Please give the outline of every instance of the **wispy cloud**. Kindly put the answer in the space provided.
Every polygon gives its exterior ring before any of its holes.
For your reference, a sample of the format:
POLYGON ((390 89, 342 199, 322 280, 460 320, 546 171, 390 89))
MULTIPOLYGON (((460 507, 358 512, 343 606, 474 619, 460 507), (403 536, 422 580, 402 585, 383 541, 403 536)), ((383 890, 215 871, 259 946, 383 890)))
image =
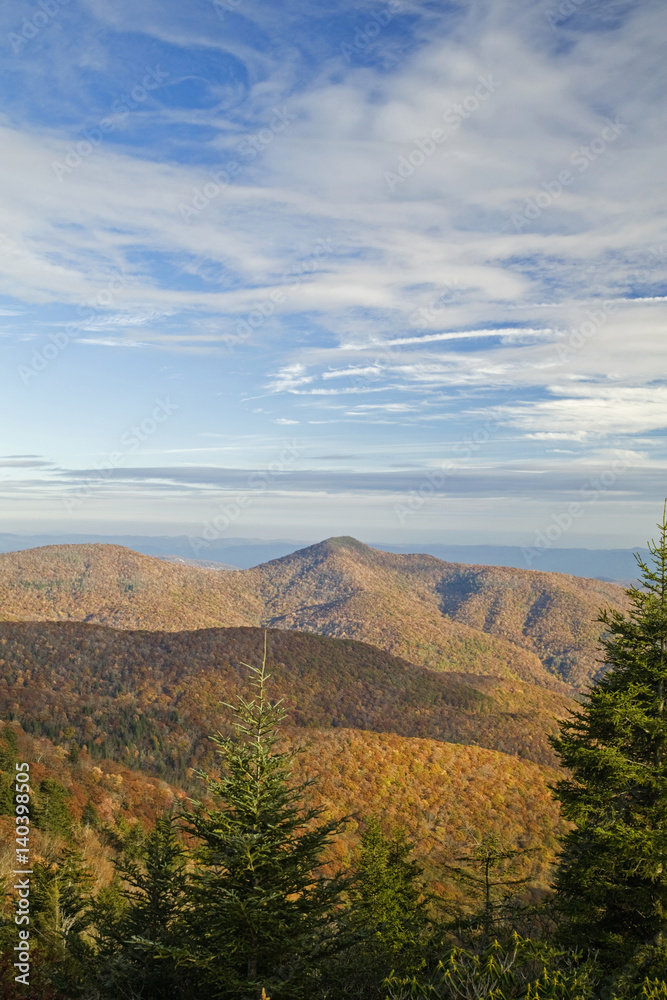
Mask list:
MULTIPOLYGON (((324 7, 305 0, 275 6, 259 0, 220 20, 215 5, 87 1, 66 6, 10 58, 2 90, 0 282, 5 403, 11 416, 24 411, 15 449, 31 453, 45 434, 56 461, 72 468, 90 464, 174 374, 159 367, 178 353, 181 416, 166 432, 165 449, 187 449, 200 433, 250 434, 249 462, 280 427, 298 426, 319 454, 390 445, 398 463, 425 452, 435 461, 492 419, 499 422, 493 451, 497 464, 540 461, 549 442, 572 442, 556 458, 564 470, 602 448, 629 448, 643 435, 644 462, 664 462, 664 388, 655 378, 665 367, 666 238, 660 198, 665 156, 663 117, 665 19, 659 2, 607 6, 590 0, 576 15, 550 24, 547 3, 402 4, 375 42, 354 45, 369 11, 348 0, 324 7), (62 328, 74 329, 69 345, 27 386, 16 375, 20 365, 41 365, 62 328), (128 104, 148 67, 160 65, 164 84, 128 104), (67 155, 80 162, 65 177, 52 167, 67 155), (494 81, 490 99, 474 98, 481 79, 494 81), (115 126, 100 141, 94 131, 109 114, 115 126), (109 300, 108 284, 120 274, 121 289, 109 300), (315 259, 313 249, 324 242, 336 249, 315 259), (401 182, 387 185, 386 171, 400 172, 401 182), (185 219, 182 204, 201 206, 185 219)), ((0 14, 5 33, 16 31, 31 12, 21 0, 9 0, 0 14)), ((170 481, 151 480, 152 488, 169 491, 170 481)), ((497 477, 497 489, 510 491, 509 478, 497 477)))

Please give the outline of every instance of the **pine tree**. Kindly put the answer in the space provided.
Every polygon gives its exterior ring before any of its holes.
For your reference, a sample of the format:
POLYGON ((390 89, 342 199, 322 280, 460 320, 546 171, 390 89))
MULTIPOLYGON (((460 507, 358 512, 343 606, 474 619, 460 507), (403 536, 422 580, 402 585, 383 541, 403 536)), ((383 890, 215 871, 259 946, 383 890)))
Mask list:
POLYGON ((534 849, 520 849, 501 843, 498 837, 490 833, 480 838, 473 837, 474 845, 466 854, 453 859, 457 864, 445 864, 441 871, 465 890, 466 903, 474 906, 474 913, 456 921, 460 931, 471 929, 481 931, 481 940, 483 947, 488 946, 494 934, 516 930, 512 925, 514 920, 523 913, 516 894, 528 885, 531 877, 530 872, 524 873, 527 856, 534 853, 534 849))
POLYGON ((384 1000, 387 992, 382 983, 392 971, 405 976, 423 965, 423 950, 428 940, 429 920, 426 897, 421 882, 423 872, 419 863, 409 857, 413 849, 403 830, 397 829, 388 837, 377 818, 373 817, 366 824, 353 867, 354 882, 348 894, 349 909, 345 916, 345 927, 351 945, 327 967, 325 978, 330 990, 324 995, 340 1000, 347 997, 362 1000, 384 1000))
POLYGON ((35 935, 38 944, 37 955, 53 984, 70 995, 80 983, 82 971, 92 954, 88 931, 92 921, 91 889, 94 879, 80 852, 74 849, 65 849, 53 862, 35 862, 31 888, 31 933, 35 935))
POLYGON ((129 903, 124 923, 124 932, 127 938, 140 937, 156 942, 167 939, 177 924, 183 909, 186 886, 186 851, 175 835, 172 815, 159 816, 155 825, 141 849, 139 859, 119 860, 115 866, 127 885, 124 893, 129 903))
POLYGON ((129 995, 159 1000, 180 996, 183 979, 175 967, 170 949, 179 946, 187 883, 185 849, 176 836, 173 816, 165 815, 158 818, 154 828, 138 850, 138 856, 122 856, 114 861, 116 877, 112 886, 99 896, 95 906, 98 958, 91 981, 104 995, 113 997, 129 995))
POLYGON ((561 736, 552 742, 571 777, 558 783, 556 790, 565 817, 577 825, 565 838, 556 880, 557 900, 563 918, 562 939, 599 950, 601 959, 610 970, 629 963, 664 975, 667 932, 667 715, 665 708, 667 625, 667 503, 657 543, 649 542, 650 566, 637 556, 642 586, 628 588, 629 608, 627 614, 608 609, 598 617, 605 629, 601 643, 608 671, 591 690, 582 709, 561 726, 561 736))
POLYGON ((69 802, 73 793, 53 778, 44 778, 40 783, 38 795, 36 799, 34 822, 39 829, 52 834, 66 838, 71 837, 73 819, 69 802))
POLYGON ((16 733, 9 725, 5 725, 4 730, 0 739, 0 770, 10 772, 13 778, 15 761, 18 759, 18 742, 16 733))
POLYGON ((14 816, 15 804, 14 796, 15 792, 15 763, 18 758, 18 743, 15 731, 7 724, 0 738, 0 815, 9 815, 14 816))
POLYGON ((199 771, 211 795, 220 801, 219 808, 205 809, 200 803, 186 815, 189 832, 198 840, 183 960, 198 968, 209 997, 260 997, 263 988, 273 1000, 310 995, 306 981, 320 959, 335 947, 336 934, 335 919, 347 881, 339 874, 327 878, 322 872, 327 847, 341 825, 338 821, 320 821, 322 809, 304 806, 312 782, 293 785, 291 774, 297 750, 278 750, 279 727, 286 716, 280 702, 272 705, 267 695, 266 640, 262 668, 253 668, 255 695, 250 701, 240 697, 233 709, 235 737, 214 736, 223 772, 218 779, 199 771))
POLYGON ((395 830, 391 836, 385 835, 377 818, 373 817, 368 822, 361 839, 361 847, 355 868, 356 884, 350 895, 352 907, 359 925, 370 932, 365 945, 371 951, 387 957, 394 968, 411 966, 428 923, 427 904, 421 885, 422 868, 415 860, 408 859, 413 849, 403 830, 395 830))

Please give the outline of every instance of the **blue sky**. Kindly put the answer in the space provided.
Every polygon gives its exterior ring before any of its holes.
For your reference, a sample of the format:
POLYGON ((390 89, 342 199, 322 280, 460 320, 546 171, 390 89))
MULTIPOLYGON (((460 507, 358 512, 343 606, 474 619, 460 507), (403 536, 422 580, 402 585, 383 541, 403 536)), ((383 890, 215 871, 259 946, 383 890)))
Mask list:
POLYGON ((662 4, 558 0, 464 4, 388 2, 266 4, 249 0, 77 0, 7 1, 2 8, 0 299, 3 427, 0 482, 4 531, 66 531, 314 538, 350 533, 369 541, 483 543, 618 546, 642 544, 656 521, 666 488, 665 230, 664 11, 662 4))

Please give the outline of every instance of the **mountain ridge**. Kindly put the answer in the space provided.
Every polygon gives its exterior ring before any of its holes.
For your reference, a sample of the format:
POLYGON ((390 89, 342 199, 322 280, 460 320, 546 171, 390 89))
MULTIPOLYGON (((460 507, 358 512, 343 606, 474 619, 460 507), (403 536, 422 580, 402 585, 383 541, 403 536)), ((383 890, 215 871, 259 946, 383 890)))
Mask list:
POLYGON ((430 669, 515 677, 566 693, 574 686, 583 687, 599 673, 595 618, 602 603, 623 608, 625 595, 619 587, 599 581, 537 571, 445 563, 430 555, 385 553, 346 536, 328 539, 255 568, 221 573, 163 561, 122 547, 103 544, 50 546, 0 555, 0 620, 82 621, 120 628, 144 628, 173 631, 201 628, 266 625, 364 641, 430 669))
POLYGON ((522 681, 451 672, 435 672, 358 641, 283 630, 246 627, 175 632, 121 630, 84 623, 0 623, 0 714, 12 715, 51 739, 71 728, 79 745, 104 746, 114 756, 123 756, 128 747, 113 734, 137 729, 132 759, 159 775, 161 755, 197 751, 197 742, 189 742, 194 732, 199 740, 219 727, 220 706, 244 691, 247 663, 261 663, 266 635, 273 696, 283 699, 293 724, 305 728, 345 727, 480 746, 556 768, 557 761, 547 737, 556 732, 556 719, 565 717, 576 704, 565 696, 522 681))
MULTIPOLYGON (((501 566, 561 573, 619 583, 624 586, 637 578, 634 555, 638 550, 643 557, 649 556, 648 549, 588 548, 549 548, 527 550, 517 545, 428 543, 418 542, 408 545, 397 545, 390 542, 375 541, 366 543, 377 549, 395 553, 427 553, 443 561, 472 565, 501 566), (532 559, 532 566, 527 566, 527 558, 532 559)), ((58 544, 82 544, 95 543, 118 544, 144 554, 160 557, 177 556, 191 561, 197 554, 205 561, 228 563, 238 570, 250 568, 311 545, 311 541, 288 539, 262 539, 231 536, 208 541, 203 551, 197 538, 185 535, 172 536, 106 535, 91 535, 61 532, 49 535, 25 535, 0 533, 0 553, 58 544)))

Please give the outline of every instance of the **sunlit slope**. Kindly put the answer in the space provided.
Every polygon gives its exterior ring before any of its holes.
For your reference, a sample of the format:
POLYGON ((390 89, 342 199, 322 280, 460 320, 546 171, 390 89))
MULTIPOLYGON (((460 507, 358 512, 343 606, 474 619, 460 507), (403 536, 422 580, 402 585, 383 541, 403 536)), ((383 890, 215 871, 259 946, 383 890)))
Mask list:
MULTIPOLYGON (((564 825, 547 786, 557 777, 550 769, 482 748, 347 729, 287 729, 283 744, 305 747, 296 760, 294 780, 314 779, 307 803, 324 807, 326 817, 349 818, 330 855, 346 862, 359 840, 360 825, 371 815, 380 815, 387 829, 397 824, 406 828, 429 878, 438 878, 441 863, 457 856, 474 838, 493 833, 505 842, 536 851, 527 856, 535 871, 533 882, 544 881, 564 825)), ((109 837, 101 829, 113 830, 120 821, 126 831, 136 821, 150 826, 160 811, 183 808, 184 794, 175 783, 168 783, 111 760, 94 760, 84 751, 74 763, 62 745, 24 734, 15 725, 21 753, 30 760, 34 801, 40 801, 39 785, 45 777, 57 781, 69 794, 69 809, 74 824, 81 824, 86 807, 95 809, 93 825, 79 825, 78 842, 101 883, 111 878, 109 837)), ((35 829, 31 838, 32 858, 50 857, 65 841, 35 829)), ((9 836, 14 825, 12 814, 0 814, 0 833, 9 836)), ((0 876, 10 873, 12 854, 0 855, 0 876)), ((206 797, 205 785, 194 780, 189 794, 206 797)), ((214 774, 215 759, 205 761, 214 774)), ((0 782, 9 777, 0 771, 0 782)))
POLYGON ((378 551, 349 538, 331 539, 259 567, 261 594, 272 624, 364 639, 415 662, 445 670, 465 661, 468 670, 502 675, 508 669, 520 677, 548 685, 546 674, 580 686, 599 671, 597 640, 600 628, 596 620, 601 605, 624 606, 624 591, 612 584, 553 573, 447 563, 427 555, 402 555, 378 551))
POLYGON ((220 573, 174 564, 116 545, 86 544, 49 546, 0 555, 0 620, 51 621, 83 621, 111 625, 117 628, 140 628, 170 630, 260 623, 262 605, 249 588, 242 572, 220 573))
POLYGON ((0 620, 84 621, 131 629, 143 628, 163 631, 262 624, 361 640, 428 668, 520 679, 567 692, 564 682, 582 686, 599 671, 596 616, 601 605, 623 606, 624 592, 614 585, 559 574, 451 564, 426 555, 400 555, 378 551, 349 538, 331 539, 250 570, 222 573, 172 564, 113 545, 54 546, 0 555, 0 620))
MULTIPOLYGON (((225 723, 222 705, 247 688, 248 665, 262 662, 264 631, 251 628, 215 629, 174 633, 121 630, 75 623, 0 623, 0 714, 11 713, 30 729, 55 740, 70 728, 77 743, 164 775, 197 762, 202 739, 225 723)), ((556 764, 548 738, 574 703, 561 695, 521 681, 458 673, 437 672, 410 664, 367 644, 309 634, 269 629, 267 640, 273 696, 283 698, 293 724, 303 727, 346 727, 483 746, 545 764, 556 764)))

